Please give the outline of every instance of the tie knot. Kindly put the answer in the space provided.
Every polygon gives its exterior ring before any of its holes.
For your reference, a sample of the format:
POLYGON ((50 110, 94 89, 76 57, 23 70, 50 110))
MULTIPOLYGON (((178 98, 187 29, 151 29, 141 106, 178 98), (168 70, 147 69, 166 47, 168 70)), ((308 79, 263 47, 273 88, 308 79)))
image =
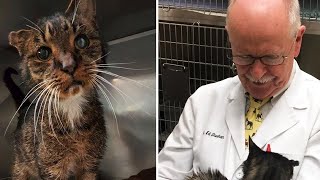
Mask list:
POLYGON ((250 107, 258 109, 260 108, 270 100, 272 98, 266 98, 261 100, 259 99, 255 99, 254 97, 250 96, 249 95, 250 101, 250 107))

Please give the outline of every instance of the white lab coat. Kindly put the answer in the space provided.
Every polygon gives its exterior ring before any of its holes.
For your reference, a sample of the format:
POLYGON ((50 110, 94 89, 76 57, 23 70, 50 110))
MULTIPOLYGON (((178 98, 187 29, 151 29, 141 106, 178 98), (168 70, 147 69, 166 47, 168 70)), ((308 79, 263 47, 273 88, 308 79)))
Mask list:
MULTIPOLYGON (((245 123, 245 101, 244 90, 237 76, 218 82, 200 87, 187 101, 185 107, 178 124, 168 138, 164 147, 159 155, 158 175, 158 179, 184 179, 186 175, 190 175, 194 171, 212 169, 218 169, 230 180, 241 179, 242 175, 241 163, 246 160, 248 153, 245 149, 245 123)), ((320 180, 320 84, 319 80, 304 72, 296 65, 296 72, 290 86, 275 104, 261 125, 253 140, 261 149, 265 150, 267 145, 270 144, 272 152, 277 152, 290 159, 299 161, 300 165, 294 168, 294 174, 292 179, 303 180, 320 180)))

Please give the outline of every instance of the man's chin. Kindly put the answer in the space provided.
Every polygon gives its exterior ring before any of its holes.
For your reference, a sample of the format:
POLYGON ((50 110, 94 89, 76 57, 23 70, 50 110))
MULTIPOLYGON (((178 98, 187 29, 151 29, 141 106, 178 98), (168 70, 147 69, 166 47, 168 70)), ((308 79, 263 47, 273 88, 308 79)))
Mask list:
POLYGON ((273 95, 272 91, 273 92, 270 88, 270 85, 266 85, 265 84, 261 85, 256 85, 248 87, 248 88, 247 92, 248 91, 250 95, 257 99, 263 99, 273 96, 273 95))

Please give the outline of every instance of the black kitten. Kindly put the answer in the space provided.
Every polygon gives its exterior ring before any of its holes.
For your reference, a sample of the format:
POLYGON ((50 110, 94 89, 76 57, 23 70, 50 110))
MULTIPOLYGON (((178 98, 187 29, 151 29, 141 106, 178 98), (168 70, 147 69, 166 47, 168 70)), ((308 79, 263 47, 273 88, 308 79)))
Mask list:
MULTIPOLYGON (((293 175, 293 170, 294 166, 298 166, 299 162, 297 161, 289 160, 283 156, 277 153, 267 152, 262 151, 250 138, 249 141, 249 155, 246 161, 244 161, 242 166, 244 175, 242 180, 290 180, 293 175)), ((223 176, 220 172, 216 170, 215 171, 209 170, 205 172, 194 173, 192 177, 188 177, 187 180, 227 180, 227 178, 223 176)))

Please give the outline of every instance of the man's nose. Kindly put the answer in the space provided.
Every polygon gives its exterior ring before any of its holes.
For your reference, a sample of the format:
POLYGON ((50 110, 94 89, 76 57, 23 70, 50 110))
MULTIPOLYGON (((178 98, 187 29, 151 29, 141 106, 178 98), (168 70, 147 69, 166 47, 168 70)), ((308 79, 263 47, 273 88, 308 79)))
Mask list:
POLYGON ((250 72, 252 77, 257 80, 262 78, 265 74, 267 70, 266 67, 267 66, 263 64, 260 59, 256 59, 253 64, 249 65, 251 66, 250 68, 250 72))

